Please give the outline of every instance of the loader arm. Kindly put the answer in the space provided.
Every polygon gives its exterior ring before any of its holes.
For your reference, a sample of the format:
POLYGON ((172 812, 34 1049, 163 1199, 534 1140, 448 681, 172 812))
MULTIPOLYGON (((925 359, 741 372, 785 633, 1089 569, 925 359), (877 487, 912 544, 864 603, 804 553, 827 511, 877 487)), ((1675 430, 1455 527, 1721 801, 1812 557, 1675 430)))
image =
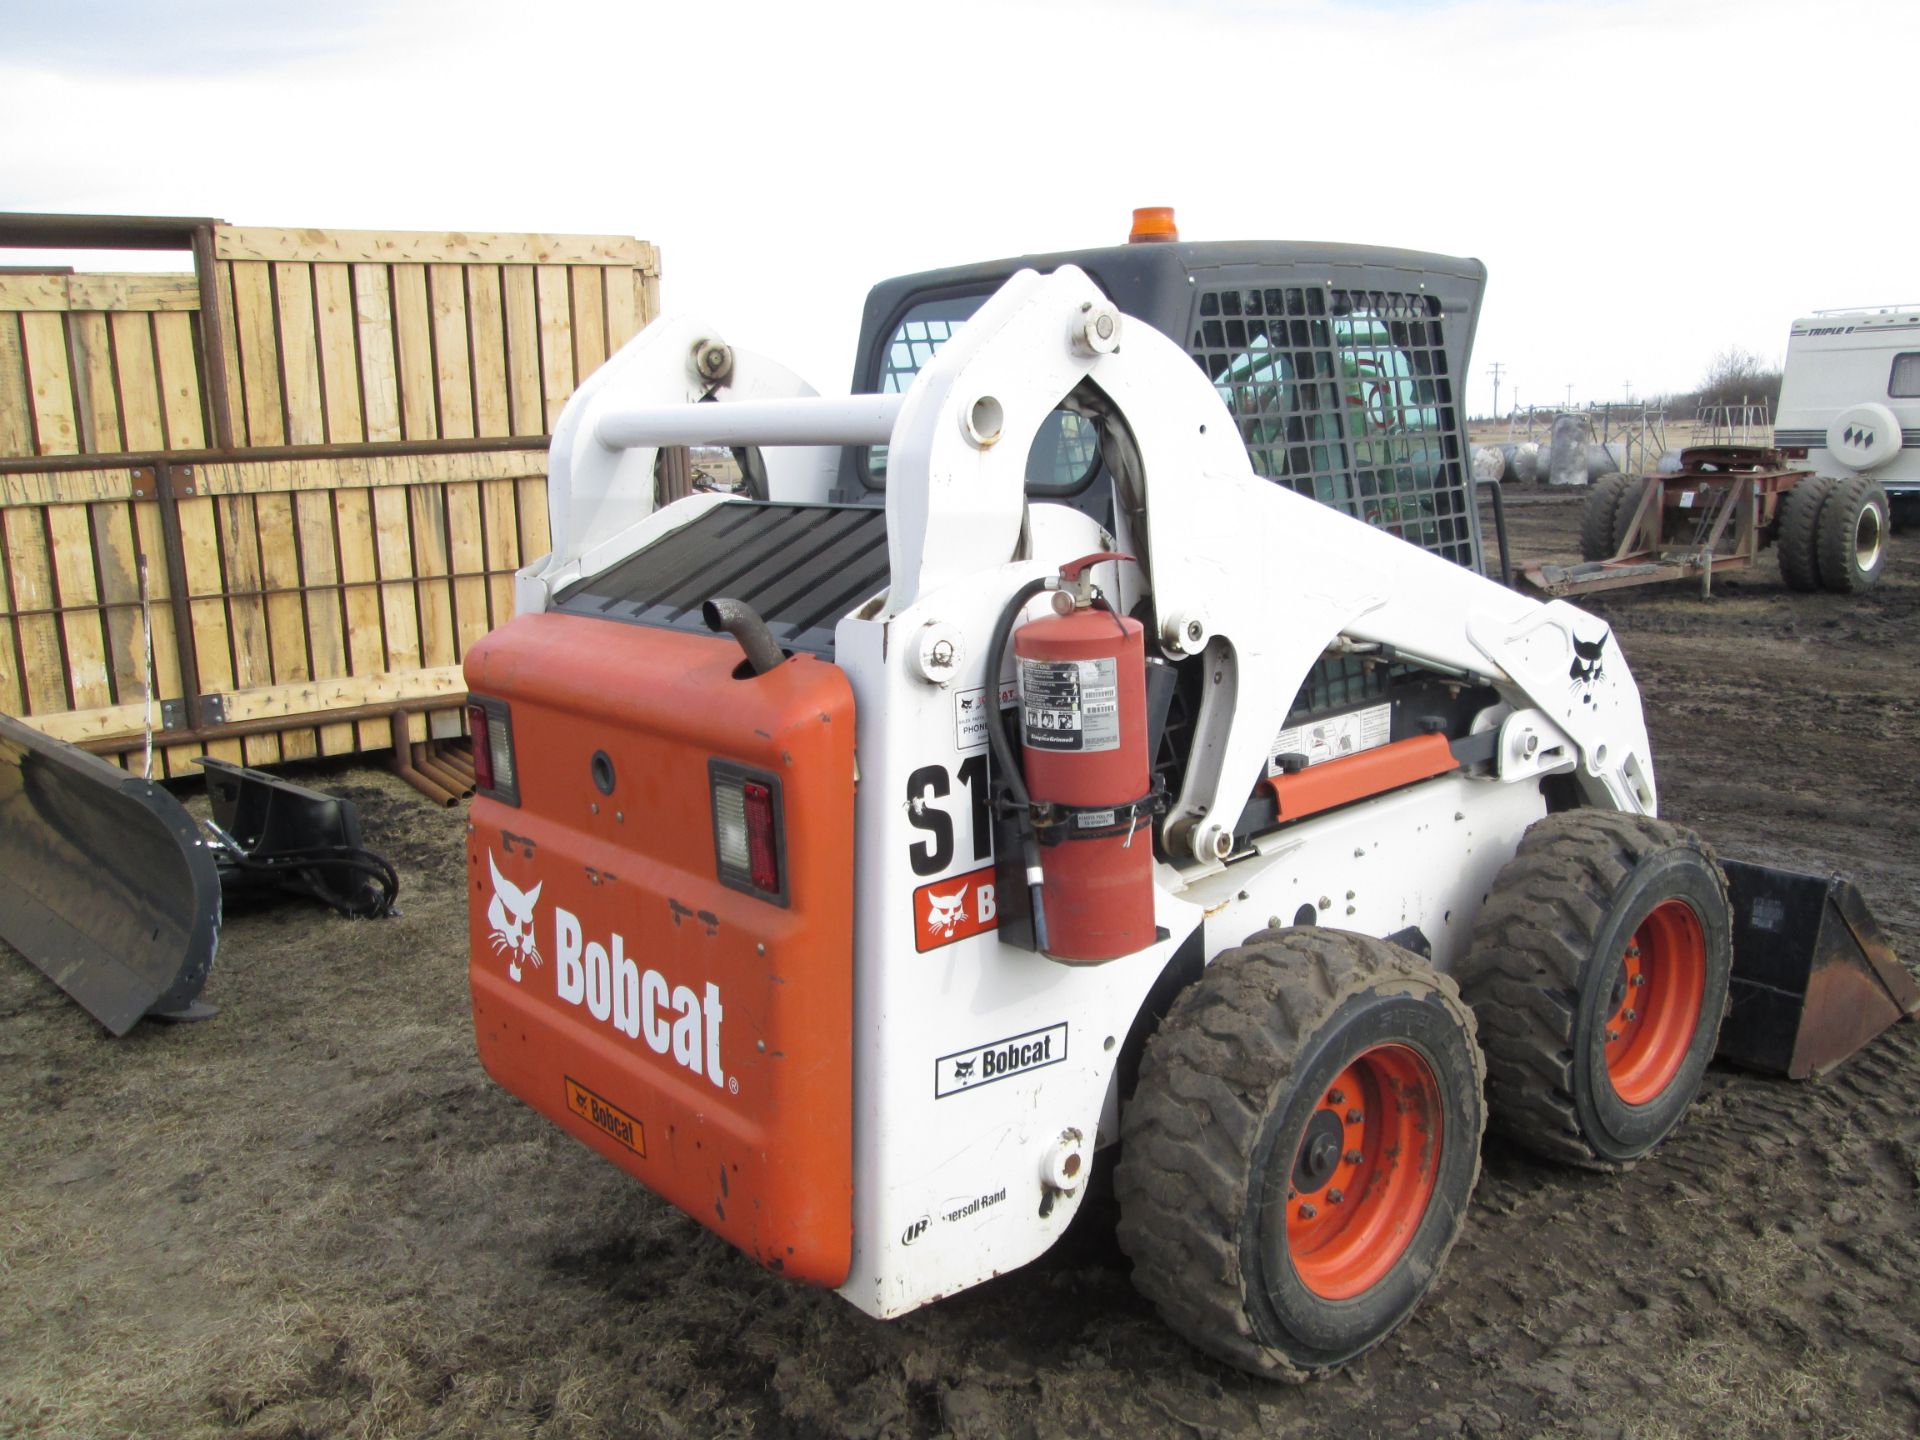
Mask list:
POLYGON ((1118 465, 1118 508, 1143 562, 1157 639, 1170 656, 1207 655, 1211 674, 1184 789, 1162 824, 1167 848, 1216 867, 1232 849, 1231 823, 1264 767, 1273 733, 1316 659, 1341 637, 1390 648, 1394 656, 1446 675, 1483 678, 1497 687, 1533 740, 1522 761, 1556 750, 1576 764, 1584 788, 1606 808, 1654 812, 1651 760, 1636 687, 1603 622, 1563 603, 1545 605, 1254 475, 1231 416, 1210 383, 1178 346, 1142 322, 1122 321, 1091 279, 1067 265, 1047 278, 1028 271, 1015 276, 921 372, 902 406, 890 440, 889 535, 893 580, 886 613, 897 614, 969 571, 1014 557, 1024 514, 1024 456, 1042 419, 1085 381, 1107 396, 1129 434, 1132 462, 1118 465), (1088 337, 1102 315, 1119 323, 1110 344, 1088 337))

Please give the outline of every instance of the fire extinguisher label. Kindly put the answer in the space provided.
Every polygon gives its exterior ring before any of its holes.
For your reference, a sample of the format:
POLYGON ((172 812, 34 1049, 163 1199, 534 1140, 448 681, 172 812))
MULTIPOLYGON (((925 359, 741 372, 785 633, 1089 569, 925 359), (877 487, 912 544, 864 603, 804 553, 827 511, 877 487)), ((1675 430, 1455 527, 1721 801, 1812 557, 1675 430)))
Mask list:
POLYGON ((1021 658, 1019 668, 1024 744, 1035 750, 1087 752, 1113 750, 1119 748, 1119 714, 1115 659, 1111 658, 1059 661, 1021 658))

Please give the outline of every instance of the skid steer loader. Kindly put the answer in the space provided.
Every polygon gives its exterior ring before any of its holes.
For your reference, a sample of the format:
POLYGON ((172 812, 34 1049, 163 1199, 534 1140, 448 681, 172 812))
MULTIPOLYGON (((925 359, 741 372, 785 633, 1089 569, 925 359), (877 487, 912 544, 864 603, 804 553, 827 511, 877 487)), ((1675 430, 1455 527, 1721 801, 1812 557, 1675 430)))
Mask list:
MULTIPOLYGON (((549 471, 553 552, 517 577, 518 614, 467 659, 479 789, 469 828, 471 987, 479 1055, 500 1084, 766 1266, 889 1318, 1028 1262, 1052 1246, 1082 1204, 1096 1150, 1120 1141, 1120 1237, 1140 1288, 1193 1343, 1255 1373, 1297 1379, 1378 1344, 1427 1291, 1464 1222, 1486 1116, 1541 1152, 1602 1170, 1632 1164, 1680 1121, 1720 1037, 1735 961, 1726 872, 1700 837, 1661 820, 1639 694, 1609 627, 1568 604, 1524 598, 1483 575, 1457 395, 1484 273, 1476 262, 1357 247, 1172 242, 1013 260, 888 282, 871 292, 853 396, 821 399, 793 374, 691 320, 659 320, 581 387, 555 430, 549 471), (654 505, 660 447, 733 446, 743 489, 654 505)), ((1776 872, 1750 866, 1742 928, 1771 959, 1751 1061, 1783 1069, 1831 1063, 1918 1001, 1851 890, 1781 891, 1776 872), (1848 1012, 1844 1036, 1804 1020, 1821 1007, 1848 1012)))

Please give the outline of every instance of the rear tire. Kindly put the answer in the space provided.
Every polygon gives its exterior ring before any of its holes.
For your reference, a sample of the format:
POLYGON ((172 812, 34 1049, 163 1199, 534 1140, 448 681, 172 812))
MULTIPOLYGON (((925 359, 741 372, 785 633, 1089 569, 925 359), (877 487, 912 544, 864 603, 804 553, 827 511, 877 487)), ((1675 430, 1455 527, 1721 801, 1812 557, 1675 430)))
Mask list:
POLYGON ((1819 515, 1824 503, 1838 482, 1831 477, 1810 476, 1796 483, 1781 500, 1778 521, 1777 542, 1778 560, 1783 580, 1790 589, 1804 593, 1817 589, 1820 583, 1816 547, 1819 515))
POLYGON ((1350 1360, 1376 1345, 1408 1316, 1431 1285, 1461 1228, 1479 1169, 1484 1070, 1471 1016, 1452 981, 1404 950, 1368 936, 1308 927, 1266 931, 1224 954, 1181 996, 1146 1049, 1137 1090, 1123 1117, 1123 1148, 1116 1178, 1120 1245, 1134 1260, 1134 1282, 1171 1327, 1192 1343, 1237 1367, 1272 1379, 1300 1380, 1350 1360))
POLYGON ((1610 473, 1596 482, 1584 502, 1580 531, 1580 548, 1583 561, 1599 561, 1609 559, 1616 553, 1615 534, 1615 516, 1631 478, 1620 473, 1610 473))
POLYGON ((1857 475, 1837 483, 1821 508, 1817 524, 1816 549, 1819 578, 1825 589, 1837 593, 1861 593, 1873 587, 1884 567, 1890 527, 1887 496, 1879 484, 1868 475, 1857 475))
POLYGON ((1488 1099, 1495 1129, 1547 1158, 1596 1169, 1624 1169, 1651 1151, 1677 1125, 1697 1093, 1726 1009, 1732 957, 1731 920, 1725 878, 1711 849, 1695 833, 1653 818, 1577 809, 1548 816, 1529 827, 1513 860, 1502 869, 1474 927, 1469 954, 1457 971, 1463 994, 1475 1010, 1488 1065, 1488 1099))

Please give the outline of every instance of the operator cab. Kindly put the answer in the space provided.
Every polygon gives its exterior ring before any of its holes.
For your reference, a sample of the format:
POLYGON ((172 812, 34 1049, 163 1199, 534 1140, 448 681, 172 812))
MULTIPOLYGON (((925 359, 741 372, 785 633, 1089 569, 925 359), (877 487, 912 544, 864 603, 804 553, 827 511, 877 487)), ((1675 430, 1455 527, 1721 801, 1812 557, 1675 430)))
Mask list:
MULTIPOLYGON (((1121 246, 1011 258, 900 277, 875 285, 865 307, 851 389, 858 394, 903 392, 943 343, 1016 271, 1078 265, 1125 312, 1176 339, 1209 377, 1234 417, 1256 473, 1485 574, 1457 377, 1464 374, 1486 270, 1478 261, 1371 247, 1283 242, 1180 242, 1165 211, 1163 221, 1121 246)), ((1028 459, 1028 498, 1070 505, 1112 529, 1114 496, 1099 455, 1098 423, 1078 397, 1070 397, 1039 430, 1028 459)), ((886 446, 846 447, 833 498, 848 503, 882 503, 886 478, 886 446)))

